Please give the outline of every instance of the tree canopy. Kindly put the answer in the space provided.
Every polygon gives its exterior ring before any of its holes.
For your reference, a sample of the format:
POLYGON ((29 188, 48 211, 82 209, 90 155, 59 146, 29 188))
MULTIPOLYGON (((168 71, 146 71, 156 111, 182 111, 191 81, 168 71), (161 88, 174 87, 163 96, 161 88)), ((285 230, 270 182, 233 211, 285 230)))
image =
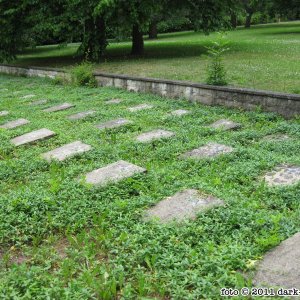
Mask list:
POLYGON ((57 0, 50 1, 39 0, 0 0, 0 61, 9 61, 15 58, 16 54, 25 47, 51 43, 58 43, 81 42, 77 53, 90 61, 100 61, 108 44, 108 37, 115 38, 120 35, 132 37, 132 55, 141 55, 144 50, 144 34, 149 32, 150 36, 155 37, 157 32, 157 22, 168 20, 169 24, 180 19, 189 25, 189 29, 201 30, 206 33, 228 27, 230 23, 235 27, 237 15, 245 11, 246 27, 250 27, 252 14, 258 11, 269 10, 273 13, 288 14, 299 17, 300 0, 285 1, 281 0, 268 0, 264 1, 248 0, 165 0, 158 1, 154 0, 57 0))

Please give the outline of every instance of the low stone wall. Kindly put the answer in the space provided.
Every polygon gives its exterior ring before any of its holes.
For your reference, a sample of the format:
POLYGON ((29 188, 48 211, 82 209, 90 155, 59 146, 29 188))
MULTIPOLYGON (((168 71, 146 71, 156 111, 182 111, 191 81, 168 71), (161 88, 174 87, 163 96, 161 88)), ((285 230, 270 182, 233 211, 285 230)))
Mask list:
POLYGON ((65 72, 63 70, 51 68, 47 68, 31 67, 28 68, 20 67, 5 65, 0 65, 0 73, 2 73, 20 76, 39 77, 45 77, 54 78, 57 76, 63 77, 65 78, 69 78, 69 75, 65 72))
MULTIPOLYGON (((149 78, 144 78, 122 75, 110 74, 95 72, 94 74, 99 86, 108 86, 126 89, 133 92, 150 93, 177 99, 182 98, 193 102, 197 102, 208 105, 219 105, 236 108, 242 108, 248 110, 261 109, 268 112, 278 113, 287 118, 295 117, 300 115, 300 95, 292 94, 277 93, 266 91, 259 91, 248 89, 229 87, 221 87, 182 81, 165 80, 149 78)), ((68 77, 68 74, 61 70, 55 69, 30 67, 30 68, 13 67, 6 65, 0 65, 0 72, 10 74, 28 76, 50 77, 54 78, 56 76, 68 77)))
POLYGON ((278 113, 287 118, 295 117, 300 114, 300 95, 277 93, 265 91, 259 91, 241 88, 225 87, 212 86, 190 82, 167 80, 148 78, 141 78, 129 76, 100 73, 95 72, 95 76, 100 86, 111 86, 126 89, 130 91, 151 93, 170 98, 183 98, 193 102, 197 102, 208 105, 222 105, 227 107, 240 108, 248 110, 253 110, 260 108, 265 111, 278 113))

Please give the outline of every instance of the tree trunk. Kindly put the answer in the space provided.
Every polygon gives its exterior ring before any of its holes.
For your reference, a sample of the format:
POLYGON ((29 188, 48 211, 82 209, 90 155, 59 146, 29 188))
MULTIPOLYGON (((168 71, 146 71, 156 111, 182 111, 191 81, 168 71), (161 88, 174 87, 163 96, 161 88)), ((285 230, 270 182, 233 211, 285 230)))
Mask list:
POLYGON ((232 28, 236 28, 237 26, 237 17, 235 13, 233 11, 231 14, 231 24, 232 28))
POLYGON ((149 39, 157 39, 157 23, 155 22, 151 22, 149 26, 149 39))
POLYGON ((250 28, 251 26, 251 21, 253 13, 251 12, 249 13, 247 13, 245 25, 245 28, 250 28))
POLYGON ((144 50, 144 44, 143 35, 138 24, 134 24, 132 30, 132 47, 131 54, 134 55, 139 55, 143 54, 144 50))
POLYGON ((96 18, 90 18, 85 21, 85 23, 82 42, 78 50, 79 54, 83 55, 86 60, 94 61, 98 62, 102 57, 107 45, 106 29, 106 25, 103 16, 99 16, 96 18))

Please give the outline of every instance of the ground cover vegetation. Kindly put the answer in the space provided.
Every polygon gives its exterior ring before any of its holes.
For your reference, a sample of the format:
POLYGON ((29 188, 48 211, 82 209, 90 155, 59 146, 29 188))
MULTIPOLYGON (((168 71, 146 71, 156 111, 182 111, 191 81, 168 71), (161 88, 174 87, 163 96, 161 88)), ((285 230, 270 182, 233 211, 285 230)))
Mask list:
POLYGON ((0 75, 0 111, 9 111, 8 115, 1 117, 1 123, 18 118, 27 118, 31 123, 11 130, 0 129, 0 299, 219 299, 220 287, 251 287, 251 269, 265 252, 300 229, 299 184, 287 187, 267 187, 262 178, 266 172, 283 163, 300 165, 300 123, 298 119, 287 121, 272 113, 247 112, 219 107, 209 107, 180 100, 175 101, 145 94, 136 94, 109 88, 93 88, 56 85, 45 79, 18 78, 0 75), (222 199, 226 205, 198 214, 196 220, 187 220, 180 224, 163 224, 142 221, 145 209, 185 188, 194 188, 222 199), (102 188, 83 184, 81 180, 84 173, 122 159, 146 168, 147 172, 102 188), (92 146, 92 150, 62 162, 49 163, 41 158, 40 154, 78 139, 92 146), (217 142, 232 146, 235 152, 212 159, 191 160, 178 158, 180 154, 208 143, 217 142), (39 128, 47 128, 55 132, 56 136, 33 145, 14 147, 10 142, 11 138, 39 128), (173 131, 176 135, 169 139, 144 144, 134 141, 137 134, 158 128, 173 131), (100 131, 94 125, 120 117, 126 117, 134 123, 115 129, 100 131), (218 119, 229 119, 243 125, 236 131, 220 131, 207 127, 218 119), (46 113, 41 109, 64 102, 75 104, 75 108, 55 113, 46 113), (84 120, 72 121, 65 119, 67 115, 92 109, 97 113, 84 120), (133 113, 126 108, 143 103, 151 104, 154 108, 133 113), (292 138, 281 141, 264 140, 265 135, 284 134, 292 138), (191 113, 180 117, 168 115, 174 109, 186 109, 191 113), (117 98, 122 99, 121 103, 108 105, 104 101, 117 98), (29 103, 46 98, 49 102, 33 105, 29 103))

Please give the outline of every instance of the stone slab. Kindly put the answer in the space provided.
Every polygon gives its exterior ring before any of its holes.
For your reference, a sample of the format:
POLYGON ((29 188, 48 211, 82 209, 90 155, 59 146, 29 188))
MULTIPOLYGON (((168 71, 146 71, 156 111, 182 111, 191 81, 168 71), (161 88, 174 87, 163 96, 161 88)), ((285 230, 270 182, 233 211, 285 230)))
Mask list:
POLYGON ((30 121, 20 118, 22 119, 13 120, 15 121, 10 121, 0 126, 0 128, 5 129, 13 129, 27 124, 31 122, 30 121))
POLYGON ((182 116, 188 114, 190 114, 190 111, 181 109, 177 110, 175 110, 170 113, 171 116, 182 116))
POLYGON ((223 201, 216 198, 212 196, 203 194, 197 190, 193 189, 187 189, 176 194, 161 201, 156 205, 148 210, 145 215, 145 220, 155 219, 162 223, 173 221, 181 221, 187 218, 191 219, 195 218, 198 212, 206 210, 211 208, 215 206, 224 205, 223 201))
POLYGON ((265 287, 282 287, 288 289, 295 288, 299 289, 300 285, 300 233, 296 233, 296 234, 284 241, 278 246, 273 249, 266 254, 261 262, 258 267, 258 269, 253 281, 256 286, 265 287))
POLYGON ((271 134, 273 135, 268 135, 263 137, 262 140, 268 142, 280 142, 288 140, 292 139, 291 138, 291 137, 285 134, 271 134))
POLYGON ((73 107, 75 107, 75 105, 68 103, 63 103, 63 104, 51 107, 43 110, 45 112, 55 112, 64 110, 69 109, 73 107))
POLYGON ((286 186, 295 184, 299 182, 300 182, 300 166, 279 165, 281 166, 276 167, 273 171, 267 173, 264 178, 268 186, 286 186))
POLYGON ((7 111, 0 111, 0 117, 5 116, 6 116, 10 113, 7 111))
POLYGON ((215 143, 208 143, 208 144, 196 149, 187 152, 182 155, 183 158, 194 158, 198 159, 205 158, 211 158, 216 157, 220 155, 232 152, 234 150, 232 147, 221 144, 215 143))
POLYGON ((120 99, 113 99, 111 100, 105 101, 105 104, 118 104, 122 102, 124 100, 120 99))
POLYGON ((32 106, 45 104, 49 101, 47 99, 42 99, 40 100, 34 101, 29 104, 32 105, 34 105, 32 106))
POLYGON ((20 98, 22 99, 28 99, 32 98, 36 96, 35 94, 28 94, 30 95, 26 95, 22 97, 20 98))
POLYGON ((99 169, 93 171, 85 175, 85 179, 86 183, 94 185, 103 186, 107 185, 109 183, 114 183, 122 180, 126 178, 131 177, 136 174, 146 172, 146 169, 140 167, 125 161, 121 160, 120 161, 113 163, 99 169))
POLYGON ((91 146, 83 143, 80 141, 77 141, 70 143, 63 146, 55 149, 46 153, 42 154, 42 157, 48 161, 54 160, 63 161, 68 158, 88 151, 91 150, 91 146))
POLYGON ((131 112, 135 112, 147 109, 149 109, 153 108, 153 105, 145 104, 141 104, 133 107, 129 107, 128 110, 131 112))
POLYGON ((108 129, 117 128, 125 125, 132 124, 132 121, 126 119, 120 118, 121 119, 112 120, 95 126, 97 127, 97 128, 102 130, 103 129, 108 129))
POLYGON ((140 142, 145 143, 150 142, 156 140, 169 138, 175 135, 175 133, 170 131, 162 130, 158 129, 160 130, 155 130, 144 133, 143 133, 136 138, 137 141, 140 142))
POLYGON ((11 140, 12 143, 16 146, 25 145, 23 144, 33 143, 43 139, 49 138, 55 135, 55 133, 45 128, 41 129, 34 131, 28 133, 17 137, 11 140))
POLYGON ((225 130, 231 130, 241 128, 241 124, 233 122, 234 121, 223 119, 222 119, 215 122, 208 127, 210 127, 214 129, 225 130))
POLYGON ((97 112, 93 110, 89 110, 87 111, 81 112, 67 116, 67 119, 72 120, 80 120, 88 117, 95 114, 97 112))

